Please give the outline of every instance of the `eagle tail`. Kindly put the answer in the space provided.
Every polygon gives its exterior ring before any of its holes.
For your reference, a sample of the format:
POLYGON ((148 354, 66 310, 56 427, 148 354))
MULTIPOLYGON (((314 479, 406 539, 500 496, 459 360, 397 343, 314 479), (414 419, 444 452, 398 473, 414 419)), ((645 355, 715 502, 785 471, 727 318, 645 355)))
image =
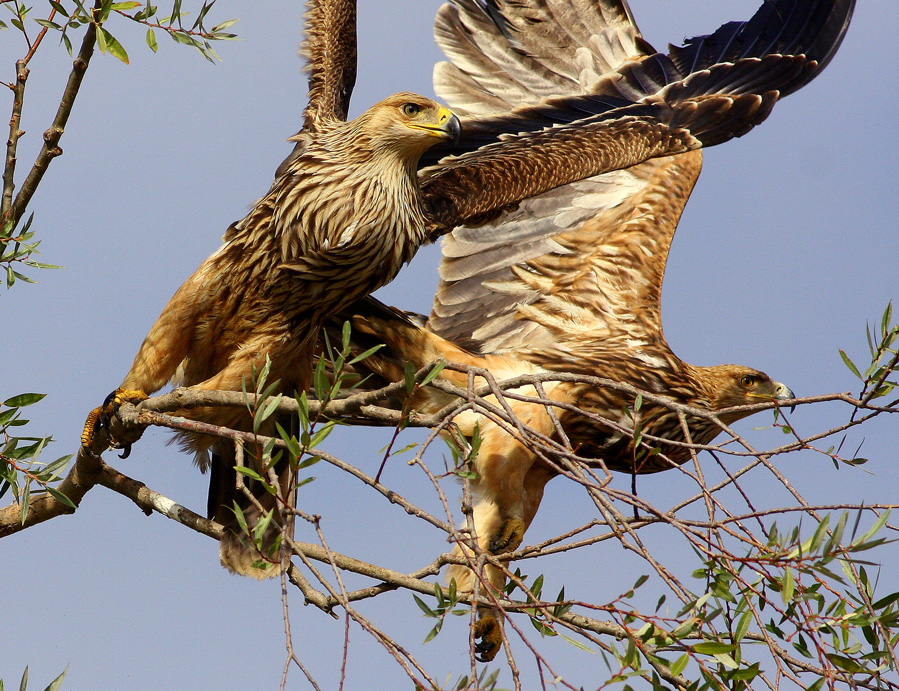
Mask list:
MULTIPOLYGON (((226 442, 215 445, 210 458, 210 483, 207 508, 209 518, 221 523, 225 529, 220 541, 220 561, 229 572, 262 580, 279 576, 283 569, 284 537, 293 538, 294 516, 290 509, 294 506, 294 480, 289 461, 285 458, 276 461, 272 469, 277 478, 274 495, 260 482, 240 474, 245 490, 239 489, 236 457, 233 445, 226 442), (262 522, 268 523, 263 529, 259 527, 262 522)), ((265 477, 266 473, 248 449, 243 464, 265 477)))

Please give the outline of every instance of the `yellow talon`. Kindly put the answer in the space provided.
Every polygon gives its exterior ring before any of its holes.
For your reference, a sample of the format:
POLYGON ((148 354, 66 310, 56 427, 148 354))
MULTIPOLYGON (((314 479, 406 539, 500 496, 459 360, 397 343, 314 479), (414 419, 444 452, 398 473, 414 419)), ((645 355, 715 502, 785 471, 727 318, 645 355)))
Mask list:
POLYGON ((99 407, 92 410, 87 417, 81 436, 81 443, 83 447, 88 448, 93 438, 96 427, 103 411, 102 407, 99 407))
MULTIPOLYGON (((92 410, 87 417, 81 436, 81 443, 84 448, 89 449, 93 443, 98 428, 108 432, 111 419, 114 417, 123 403, 130 403, 136 405, 148 397, 143 391, 135 390, 116 389, 106 397, 103 405, 92 410)), ((109 447, 114 448, 124 448, 123 457, 127 457, 132 442, 126 442, 120 443, 109 438, 109 447)))

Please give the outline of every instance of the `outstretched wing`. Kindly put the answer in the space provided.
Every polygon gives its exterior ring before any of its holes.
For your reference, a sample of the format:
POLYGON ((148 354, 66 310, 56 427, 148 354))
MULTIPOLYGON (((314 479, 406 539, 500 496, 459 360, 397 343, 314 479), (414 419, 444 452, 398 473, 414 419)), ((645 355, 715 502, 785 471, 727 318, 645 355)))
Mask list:
POLYGON ((321 123, 328 120, 346 120, 352 91, 356 77, 357 50, 356 39, 356 0, 307 0, 305 20, 306 32, 300 53, 307 59, 307 71, 309 75, 309 101, 304 113, 304 130, 317 131, 321 123))
POLYGON ((626 171, 569 185, 527 201, 518 210, 503 215, 500 221, 475 228, 460 228, 444 241, 441 281, 427 326, 439 335, 477 353, 516 353, 519 357, 559 350, 582 352, 594 343, 613 351, 616 345, 628 350, 663 341, 660 308, 661 287, 670 245, 678 222, 701 169, 701 151, 647 161, 626 171))
MULTIPOLYGON (((564 35, 548 26, 557 19, 552 13, 529 16, 517 3, 488 0, 458 8, 478 17, 485 32, 493 24, 493 41, 470 45, 468 55, 488 49, 500 52, 471 60, 478 68, 470 78, 471 95, 461 103, 467 109, 492 88, 507 96, 492 101, 485 109, 495 113, 501 102, 519 98, 542 74, 546 79, 536 102, 533 97, 511 112, 478 117, 465 123, 457 155, 421 172, 424 202, 430 216, 432 237, 468 222, 483 220, 483 214, 571 181, 652 158, 716 144, 743 134, 765 118, 779 95, 794 91, 812 79, 833 55, 847 27, 855 0, 774 0, 765 4, 750 21, 726 24, 713 34, 692 39, 682 47, 672 47, 667 54, 649 52, 620 0, 607 6, 617 9, 618 33, 607 27, 605 37, 587 43, 624 46, 619 52, 609 49, 609 59, 618 59, 632 48, 638 52, 585 88, 559 67, 561 54, 574 64, 587 46, 570 44, 565 54, 564 35), (541 34, 552 36, 554 43, 542 54, 554 56, 543 70, 532 70, 541 34), (510 60, 527 63, 519 71, 508 67, 510 60), (482 68, 492 59, 497 69, 482 68), (530 70, 530 82, 519 77, 530 70), (608 32, 622 38, 610 42, 608 32)), ((435 146, 422 161, 429 163, 449 150, 435 146)), ((457 32, 453 50, 459 51, 465 36, 457 32)), ((454 93, 464 88, 462 80, 455 80, 454 93)), ((583 3, 574 8, 582 13, 590 9, 583 3)), ((547 0, 537 8, 556 7, 547 0)))
MULTIPOLYGON (((666 54, 655 53, 640 35, 624 0, 539 0, 526 6, 501 0, 461 1, 440 9, 435 36, 454 65, 442 64, 435 70, 435 87, 452 106, 483 117, 466 126, 470 138, 486 137, 491 127, 514 133, 522 118, 573 119, 564 109, 585 104, 596 108, 621 102, 658 103, 681 91, 701 99, 700 91, 740 94, 776 89, 786 94, 808 82, 831 58, 843 36, 854 5, 854 0, 778 0, 766 3, 749 22, 726 24, 712 35, 693 38, 666 54), (790 54, 801 54, 802 68, 787 68, 790 54), (493 115, 513 104, 519 108, 507 116, 493 115)), ((677 222, 700 170, 699 154, 656 160, 561 187, 526 200, 489 223, 456 229, 444 242, 441 282, 428 325, 438 334, 480 353, 537 350, 597 337, 619 337, 635 345, 662 332, 658 304, 667 253, 677 222)), ((729 136, 712 124, 706 143, 729 136)))

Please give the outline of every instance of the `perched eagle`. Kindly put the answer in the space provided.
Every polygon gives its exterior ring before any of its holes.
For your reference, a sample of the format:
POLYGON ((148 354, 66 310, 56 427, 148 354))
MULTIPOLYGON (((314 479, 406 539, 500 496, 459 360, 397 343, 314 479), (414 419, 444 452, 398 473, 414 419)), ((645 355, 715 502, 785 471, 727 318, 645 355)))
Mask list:
MULTIPOLYGON (((324 319, 391 280, 421 245, 467 222, 486 220, 524 199, 583 178, 630 166, 651 158, 689 151, 743 134, 765 118, 779 95, 797 89, 821 68, 842 32, 840 21, 764 22, 731 47, 713 48, 701 41, 655 59, 625 62, 585 90, 569 85, 549 100, 528 99, 531 105, 489 117, 473 118, 460 129, 456 116, 429 99, 406 92, 387 98, 351 121, 345 121, 355 74, 355 2, 351 0, 309 0, 304 48, 310 75, 309 103, 294 151, 281 166, 270 189, 245 218, 228 228, 222 246, 180 287, 146 337, 120 387, 88 419, 82 439, 85 452, 99 452, 110 442, 104 422, 122 400, 136 401, 171 382, 196 388, 240 391, 266 362, 270 363, 269 381, 279 381, 278 391, 289 395, 307 388, 312 375, 311 354, 324 319)), ((223 564, 234 572, 261 577, 275 575, 281 562, 279 543, 282 527, 290 533, 293 478, 286 459, 270 470, 250 456, 246 463, 259 474, 275 470, 282 490, 280 499, 248 480, 255 502, 236 490, 233 443, 194 433, 184 433, 181 440, 196 453, 201 468, 211 464, 209 514, 229 528, 219 550, 223 564), (268 526, 255 543, 241 534, 240 517, 252 528, 260 519, 268 526)), ((241 410, 208 408, 183 412, 186 418, 251 431, 252 418, 241 410)), ((499 5, 470 3, 471 10, 499 18, 499 5)), ((495 36, 515 36, 516 26, 493 22, 495 36)))
MULTIPOLYGON (((387 346, 358 365, 361 373, 377 375, 370 382, 402 380, 405 362, 417 368, 440 359, 488 370, 496 380, 549 372, 577 373, 624 383, 683 405, 713 412, 762 401, 783 401, 794 394, 762 372, 738 365, 699 367, 682 362, 668 347, 661 327, 660 300, 665 265, 676 227, 701 169, 701 152, 696 151, 649 161, 561 187, 529 199, 490 222, 458 228, 444 239, 441 280, 429 319, 413 317, 368 298, 329 320, 329 329, 350 319, 360 351, 380 342, 387 346)), ((598 84, 609 84, 632 97, 631 88, 647 92, 690 71, 715 70, 715 63, 776 51, 803 53, 818 66, 792 89, 801 87, 830 59, 843 37, 854 2, 768 1, 749 22, 726 24, 713 35, 694 38, 665 54, 656 53, 640 35, 625 0, 588 0, 517 2, 460 0, 442 7, 437 20, 436 39, 452 62, 437 65, 435 89, 461 116, 487 116, 578 92, 588 98, 598 84), (619 79, 622 73, 641 76, 633 80, 619 79)), ((561 428, 561 436, 545 406, 507 399, 517 418, 539 434, 571 448, 585 465, 637 474, 654 473, 682 464, 692 456, 686 442, 708 444, 722 429, 706 417, 686 416, 687 434, 675 409, 646 401, 635 411, 635 396, 615 388, 560 382, 544 384, 561 428), (644 443, 636 445, 633 430, 638 423, 644 443)), ((491 417, 467 412, 454 419, 464 434, 473 436, 476 424, 481 443, 474 462, 475 524, 480 549, 494 553, 517 549, 540 504, 546 483, 560 472, 560 466, 491 417)), ((482 610, 476 633, 481 639, 475 649, 482 660, 492 659, 499 647, 498 621, 491 612, 482 610)), ((453 399, 447 394, 426 386, 412 401, 417 410, 433 414, 453 399)), ((473 589, 472 572, 461 566, 449 570, 461 589, 473 589)), ((465 389, 468 375, 444 369, 441 376, 465 389)), ((501 571, 488 566, 487 577, 498 590, 505 580, 501 571)), ((748 413, 722 412, 720 421, 730 424, 748 413)), ((516 391, 536 397, 533 386, 516 391)))

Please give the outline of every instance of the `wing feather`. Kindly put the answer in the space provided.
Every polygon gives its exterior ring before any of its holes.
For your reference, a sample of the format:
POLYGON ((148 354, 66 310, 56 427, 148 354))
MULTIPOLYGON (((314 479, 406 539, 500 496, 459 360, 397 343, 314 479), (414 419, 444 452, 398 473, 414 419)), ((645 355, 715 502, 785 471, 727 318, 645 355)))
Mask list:
MULTIPOLYGON (((721 115, 728 102, 702 102, 703 94, 766 94, 769 100, 753 117, 759 122, 776 97, 770 90, 788 93, 808 82, 829 61, 844 36, 855 0, 775 0, 765 3, 750 21, 727 23, 712 34, 693 38, 664 54, 654 52, 639 33, 626 2, 615 0, 536 0, 526 5, 509 0, 459 0, 440 9, 435 28, 436 39, 453 63, 441 63, 435 70, 435 89, 457 110, 477 117, 465 124, 463 148, 470 150, 504 137, 511 143, 521 133, 555 126, 548 136, 564 137, 566 127, 579 128, 592 117, 637 103, 676 103, 693 98, 691 115, 705 145, 747 132, 753 123, 721 115), (782 59, 782 54, 804 54, 806 58, 782 59)), ((698 154, 652 161, 554 189, 520 203, 480 225, 458 228, 444 240, 441 281, 428 325, 440 335, 478 352, 554 347, 567 333, 550 327, 547 315, 559 309, 560 280, 547 267, 568 261, 570 265, 615 266, 611 258, 637 249, 632 240, 611 233, 615 223, 643 224, 651 245, 665 251, 641 274, 630 278, 654 288, 631 299, 631 307, 652 317, 640 328, 661 330, 657 304, 668 244, 701 165, 698 154), (585 238, 601 236, 600 227, 608 235, 595 255, 585 238), (664 188, 671 183, 680 184, 681 194, 665 198, 664 188), (658 229, 661 216, 671 220, 664 229, 658 229)), ((609 318, 610 304, 626 302, 619 289, 575 282, 566 286, 571 304, 597 300, 595 314, 586 309, 588 331, 626 332, 624 321, 609 318)), ((482 165, 479 156, 490 155, 490 147, 460 163, 482 165)), ((481 178, 482 189, 502 183, 500 175, 492 180, 481 178)))
POLYGON ((322 123, 329 120, 346 120, 352 91, 355 83, 357 58, 356 33, 356 0, 307 0, 305 19, 306 33, 300 52, 306 59, 309 78, 309 101, 304 113, 304 130, 317 131, 322 123))
POLYGON ((612 338, 626 338, 632 343, 645 343, 662 335, 659 302, 666 258, 678 221, 701 168, 701 152, 656 159, 630 169, 576 183, 530 199, 495 223, 461 229, 445 239, 440 285, 427 326, 437 334, 477 353, 537 354, 562 347, 573 348, 599 338, 607 345, 612 338))
POLYGON ((543 97, 582 92, 592 83, 628 58, 655 52, 641 38, 626 2, 610 1, 600 5, 590 0, 547 0, 525 4, 498 0, 481 3, 474 0, 459 0, 440 7, 435 24, 435 39, 451 62, 437 63, 434 75, 435 91, 463 115, 482 115, 509 111, 525 103, 534 103, 543 97))

